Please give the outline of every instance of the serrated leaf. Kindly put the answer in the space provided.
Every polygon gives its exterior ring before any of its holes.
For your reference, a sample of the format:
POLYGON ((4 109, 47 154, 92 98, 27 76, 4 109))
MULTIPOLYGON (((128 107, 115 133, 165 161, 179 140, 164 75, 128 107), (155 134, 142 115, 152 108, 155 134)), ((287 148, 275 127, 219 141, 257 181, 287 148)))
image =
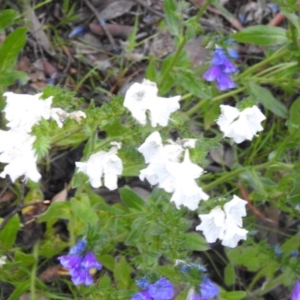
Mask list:
POLYGON ((276 115, 282 118, 286 119, 288 115, 288 112, 286 106, 279 101, 279 100, 275 98, 269 90, 251 81, 248 85, 248 89, 250 94, 258 101, 262 103, 265 107, 271 111, 276 115))
POLYGON ((121 199, 126 206, 133 209, 140 211, 142 211, 145 209, 146 205, 145 201, 142 199, 136 194, 128 187, 124 187, 119 190, 121 199))
POLYGON ((235 39, 237 42, 246 43, 264 46, 270 46, 278 44, 284 44, 288 42, 288 39, 286 35, 286 30, 282 28, 278 27, 274 27, 263 25, 255 25, 257 26, 252 26, 248 27, 241 31, 232 35, 231 34, 231 38, 235 39))
POLYGON ((0 32, 12 25, 14 24, 15 20, 18 16, 18 15, 17 11, 9 9, 8 10, 4 10, 1 12, 0 13, 0 32))
POLYGON ((24 28, 19 28, 14 31, 10 34, 8 36, 5 40, 0 47, 0 73, 4 72, 6 69, 10 69, 13 68, 19 53, 23 48, 26 42, 26 37, 27 29, 23 27, 24 28))
POLYGON ((174 1, 175 0, 164 0, 164 5, 165 17, 168 28, 171 34, 176 35, 174 36, 179 36, 180 32, 180 21, 176 15, 176 5, 174 1))
POLYGON ((186 233, 185 235, 185 239, 184 248, 188 250, 195 251, 205 251, 209 249, 210 249, 210 247, 206 241, 204 237, 203 238, 200 234, 193 232, 191 233, 186 233))

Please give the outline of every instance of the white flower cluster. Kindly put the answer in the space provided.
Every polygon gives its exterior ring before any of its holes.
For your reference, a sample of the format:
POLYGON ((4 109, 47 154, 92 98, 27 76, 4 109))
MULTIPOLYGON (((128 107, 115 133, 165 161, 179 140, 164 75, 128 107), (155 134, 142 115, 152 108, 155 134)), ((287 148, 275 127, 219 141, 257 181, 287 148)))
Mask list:
POLYGON ((246 140, 252 140, 256 133, 264 130, 260 123, 267 118, 262 113, 257 106, 249 107, 241 111, 237 108, 226 105, 221 105, 221 116, 218 118, 217 123, 219 126, 221 131, 224 132, 224 136, 231 138, 238 144, 246 140))
POLYGON ((138 149, 138 151, 142 153, 148 166, 144 169, 140 171, 140 179, 142 180, 147 179, 150 184, 154 185, 158 184, 159 187, 170 193, 173 193, 171 200, 179 209, 182 204, 192 210, 197 209, 200 200, 206 200, 210 197, 203 192, 201 188, 197 184, 195 180, 203 173, 203 169, 191 162, 189 155, 189 150, 184 148, 188 146, 195 146, 195 140, 187 141, 181 145, 177 143, 172 143, 168 145, 163 145, 160 134, 157 131, 152 133, 138 149), (184 158, 182 162, 179 161, 184 151, 184 158))
POLYGON ((157 84, 148 80, 144 79, 142 83, 135 83, 127 90, 124 101, 124 107, 128 108, 133 116, 140 124, 145 125, 147 121, 146 113, 148 110, 150 114, 149 117, 150 118, 152 127, 156 127, 158 125, 167 126, 169 120, 170 114, 174 112, 180 108, 179 101, 181 96, 177 96, 169 98, 165 98, 157 96, 158 93, 157 84))
MULTIPOLYGON (((56 112, 58 110, 63 110, 56 108, 51 108, 52 100, 52 96, 44 100, 40 99, 41 94, 32 95, 22 94, 16 94, 11 92, 7 92, 3 94, 6 98, 6 105, 3 111, 8 122, 6 126, 10 129, 6 131, 0 130, 1 145, 0 146, 0 162, 7 164, 0 176, 0 177, 5 178, 8 174, 13 182, 19 177, 24 175, 25 179, 30 179, 36 183, 41 177, 37 169, 37 157, 33 145, 36 137, 30 134, 34 125, 38 124, 43 119, 47 120, 51 118, 55 120, 60 128, 61 126, 61 119, 58 119, 56 112)), ((80 111, 69 114, 65 112, 65 115, 80 121, 81 117, 86 117, 84 113, 80 111)))
POLYGON ((110 143, 113 147, 108 151, 110 152, 100 151, 91 155, 87 161, 88 162, 76 162, 76 165, 78 168, 77 172, 82 172, 88 176, 91 184, 94 188, 98 188, 102 185, 101 178, 104 177, 104 184, 109 190, 113 190, 117 188, 117 183, 118 175, 121 175, 123 170, 123 165, 121 159, 117 156, 117 152, 120 148, 122 144, 115 142, 110 143))
POLYGON ((222 245, 234 248, 236 247, 239 240, 246 240, 246 236, 248 231, 242 228, 243 222, 242 217, 246 216, 246 211, 245 206, 247 202, 234 195, 232 200, 226 203, 222 209, 220 205, 211 210, 209 214, 205 214, 199 215, 201 220, 201 224, 196 227, 196 230, 202 230, 207 242, 212 243, 216 242, 218 238, 222 241, 222 245))

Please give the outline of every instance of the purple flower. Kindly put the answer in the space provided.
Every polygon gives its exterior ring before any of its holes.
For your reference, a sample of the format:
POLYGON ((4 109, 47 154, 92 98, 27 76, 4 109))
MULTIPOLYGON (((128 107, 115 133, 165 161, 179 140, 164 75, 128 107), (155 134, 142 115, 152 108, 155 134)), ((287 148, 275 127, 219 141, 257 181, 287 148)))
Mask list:
MULTIPOLYGON (((148 288, 147 289, 136 294, 132 296, 131 300, 169 300, 173 298, 174 294, 174 289, 173 284, 166 279, 162 278, 153 284, 148 284, 148 288)), ((140 287, 146 287, 143 283, 140 287)), ((139 282, 138 280, 138 286, 139 284, 140 280, 139 282)))
POLYGON ((207 70, 208 71, 203 74, 203 78, 208 81, 216 81, 217 85, 218 90, 225 90, 236 87, 235 86, 235 84, 231 78, 229 74, 237 72, 237 69, 231 62, 228 58, 224 50, 221 48, 217 46, 215 50, 214 55, 211 62, 211 68, 207 70))
POLYGON ((155 283, 151 285, 150 285, 148 290, 150 295, 153 299, 154 300, 168 300, 173 298, 174 294, 174 289, 173 284, 166 279, 165 278, 161 278, 155 283))
POLYGON ((132 296, 131 300, 152 300, 152 299, 148 291, 143 291, 141 292, 140 292, 132 296))
POLYGON ((291 296, 291 300, 300 300, 300 281, 296 281, 296 283, 291 296))
POLYGON ((219 294, 219 289, 209 278, 205 277, 203 277, 203 281, 200 285, 200 288, 201 300, 209 300, 213 298, 219 294))
POLYGON ((76 285, 84 284, 86 285, 90 285, 93 283, 93 279, 90 273, 90 269, 95 269, 99 270, 103 267, 97 260, 95 256, 92 252, 86 252, 85 254, 85 249, 87 245, 86 241, 82 238, 75 246, 71 248, 68 255, 58 257, 58 259, 64 268, 69 270, 71 277, 72 282, 76 285))

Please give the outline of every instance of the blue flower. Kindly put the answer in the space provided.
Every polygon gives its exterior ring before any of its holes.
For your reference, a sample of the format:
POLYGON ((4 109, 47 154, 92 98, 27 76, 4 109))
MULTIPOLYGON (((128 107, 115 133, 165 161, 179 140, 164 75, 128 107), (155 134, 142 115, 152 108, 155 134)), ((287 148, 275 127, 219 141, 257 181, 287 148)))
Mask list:
POLYGON ((64 268, 69 270, 71 277, 72 282, 76 285, 84 284, 86 285, 90 285, 93 283, 93 279, 90 273, 90 269, 95 269, 99 270, 103 267, 97 260, 95 256, 92 252, 85 252, 87 244, 85 240, 81 239, 75 246, 71 248, 68 255, 58 257, 58 259, 64 268))
POLYGON ((150 284, 150 283, 147 279, 143 278, 142 278, 140 279, 139 279, 135 281, 137 285, 141 290, 145 290, 149 288, 150 284))
POLYGON ((211 63, 211 68, 207 70, 208 71, 203 74, 203 78, 208 81, 216 81, 217 87, 220 90, 225 90, 236 87, 234 82, 231 78, 229 74, 231 74, 237 72, 237 69, 231 62, 228 58, 225 52, 222 48, 218 47, 216 47, 211 63))
POLYGON ((274 248, 275 256, 278 258, 281 256, 282 252, 279 246, 280 245, 276 245, 274 248))
POLYGON ((215 297, 219 294, 219 289, 209 278, 205 277, 203 277, 203 281, 200 285, 200 290, 201 300, 209 300, 215 297))
POLYGON ((300 281, 297 281, 294 288, 291 296, 291 300, 300 300, 300 281))
POLYGON ((294 252, 293 250, 290 254, 291 257, 297 257, 298 256, 298 252, 294 250, 294 252))
POLYGON ((85 34, 86 30, 85 30, 84 26, 79 26, 75 27, 69 34, 68 37, 71 38, 78 35, 82 35, 85 34))
POLYGON ((174 289, 173 284, 166 279, 162 278, 153 284, 149 284, 148 288, 147 289, 136 294, 132 296, 131 300, 169 300, 173 298, 174 294, 174 289))

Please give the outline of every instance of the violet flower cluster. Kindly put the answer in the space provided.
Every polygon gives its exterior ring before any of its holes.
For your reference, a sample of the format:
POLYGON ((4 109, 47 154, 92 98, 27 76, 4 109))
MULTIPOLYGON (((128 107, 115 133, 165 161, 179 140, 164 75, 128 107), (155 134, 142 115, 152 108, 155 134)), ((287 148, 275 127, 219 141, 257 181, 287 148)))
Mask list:
POLYGON ((207 72, 203 74, 203 78, 208 81, 216 81, 216 85, 218 89, 222 91, 225 90, 230 89, 235 87, 235 83, 234 82, 230 76, 230 74, 237 72, 237 69, 231 62, 228 58, 225 52, 221 47, 217 46, 216 46, 215 50, 214 55, 211 62, 211 67, 207 72))
POLYGON ((142 291, 132 296, 131 300, 171 300, 174 296, 174 287, 172 283, 165 278, 162 278, 155 282, 156 283, 151 284, 148 280, 144 279, 136 280, 137 284, 142 291))
POLYGON ((64 268, 68 270, 71 276, 72 282, 76 285, 84 284, 85 285, 90 285, 94 282, 89 270, 93 269, 99 270, 103 267, 97 260, 94 254, 90 251, 86 251, 87 243, 85 239, 81 239, 74 247, 72 247, 68 255, 58 257, 58 259, 64 268))
POLYGON ((292 292, 291 299, 292 300, 300 300, 300 282, 298 279, 298 282, 297 280, 294 288, 292 292))

